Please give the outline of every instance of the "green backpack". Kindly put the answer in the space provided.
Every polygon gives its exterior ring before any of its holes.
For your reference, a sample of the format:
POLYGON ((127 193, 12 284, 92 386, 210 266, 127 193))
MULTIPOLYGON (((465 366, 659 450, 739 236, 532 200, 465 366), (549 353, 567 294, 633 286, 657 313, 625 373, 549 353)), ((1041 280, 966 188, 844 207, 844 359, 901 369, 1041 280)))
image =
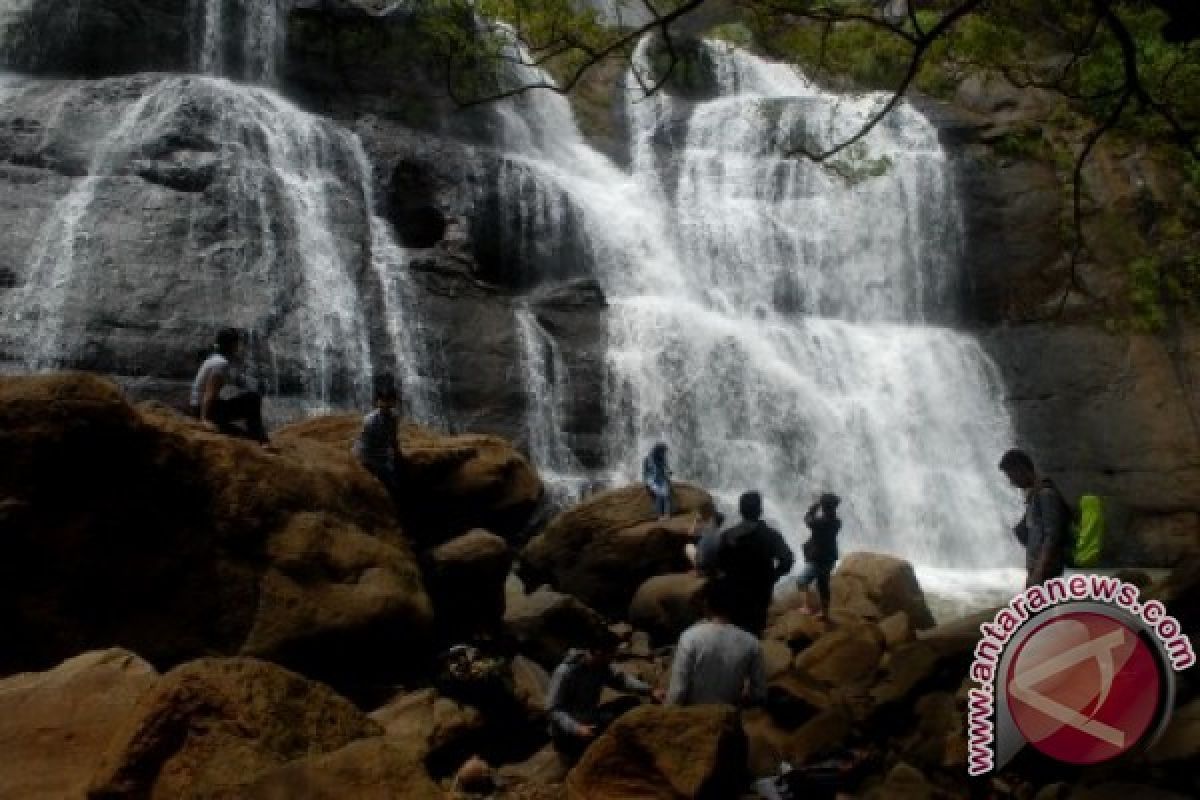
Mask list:
POLYGON ((1086 494, 1080 497, 1078 507, 1073 517, 1070 527, 1072 538, 1070 557, 1071 565, 1077 568, 1085 568, 1092 567, 1099 563, 1103 550, 1106 527, 1102 500, 1098 495, 1086 494))

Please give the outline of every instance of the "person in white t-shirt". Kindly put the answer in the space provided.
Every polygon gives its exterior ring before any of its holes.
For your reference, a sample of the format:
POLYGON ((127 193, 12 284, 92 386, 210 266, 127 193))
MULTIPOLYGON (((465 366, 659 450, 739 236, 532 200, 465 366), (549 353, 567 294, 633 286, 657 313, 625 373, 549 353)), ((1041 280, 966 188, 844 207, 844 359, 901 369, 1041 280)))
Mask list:
POLYGON ((240 353, 240 332, 233 328, 224 328, 217 334, 216 351, 206 359, 198 371, 192 386, 191 407, 194 414, 209 428, 230 435, 254 439, 266 446, 269 442, 262 419, 262 398, 258 392, 239 389, 232 381, 233 365, 237 363, 240 353))

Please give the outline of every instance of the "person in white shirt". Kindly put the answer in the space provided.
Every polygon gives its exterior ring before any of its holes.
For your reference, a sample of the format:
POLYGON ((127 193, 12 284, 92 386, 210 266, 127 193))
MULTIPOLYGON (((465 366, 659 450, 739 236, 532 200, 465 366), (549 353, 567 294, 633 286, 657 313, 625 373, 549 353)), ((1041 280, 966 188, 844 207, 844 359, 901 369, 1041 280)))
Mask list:
POLYGON ((230 435, 253 439, 267 446, 269 442, 262 418, 262 398, 257 392, 238 389, 232 382, 233 365, 238 362, 240 351, 240 334, 235 328, 224 328, 217 334, 216 351, 206 359, 198 371, 191 389, 191 407, 194 414, 209 428, 230 435))
POLYGON ((730 622, 731 605, 727 585, 721 582, 710 582, 706 595, 708 610, 707 619, 692 626, 681 636, 672 665, 670 682, 665 702, 669 705, 694 705, 723 704, 736 706, 761 703, 766 698, 766 679, 760 640, 730 622))

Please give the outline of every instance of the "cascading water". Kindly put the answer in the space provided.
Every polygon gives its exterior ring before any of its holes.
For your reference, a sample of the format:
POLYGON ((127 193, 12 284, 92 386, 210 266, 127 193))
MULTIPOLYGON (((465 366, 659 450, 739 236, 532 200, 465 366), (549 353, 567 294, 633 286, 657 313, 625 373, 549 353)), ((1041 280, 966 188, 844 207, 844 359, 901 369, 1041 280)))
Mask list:
MULTIPOLYGON (((405 251, 395 242, 388 224, 375 215, 370 165, 359 139, 347 130, 297 109, 272 90, 241 85, 219 77, 159 76, 68 84, 11 75, 0 89, 7 98, 22 98, 47 120, 44 137, 57 137, 48 151, 81 146, 62 132, 100 95, 111 121, 87 139, 82 174, 46 214, 14 289, 0 296, 1 346, 34 370, 77 362, 91 344, 88 329, 96 313, 122 326, 120 308, 97 308, 91 290, 129 279, 116 247, 155 237, 157 232, 113 223, 105 190, 118 186, 169 185, 183 190, 169 201, 182 204, 189 231, 178 264, 197 264, 156 301, 172 308, 187 308, 197 346, 218 326, 234 323, 250 329, 264 364, 251 366, 265 388, 298 398, 301 410, 368 404, 373 369, 397 363, 412 415, 425 423, 438 420, 436 396, 424 357, 405 251), (368 306, 360 281, 377 280, 390 353, 373 352, 368 306), (239 312, 240 308, 267 309, 267 313, 239 312)), ((254 82, 270 83, 281 48, 281 16, 289 1, 229 3, 218 0, 191 0, 195 64, 201 71, 218 74, 230 69, 254 82)), ((157 203, 153 188, 130 190, 157 203)))
MULTIPOLYGON (((1015 508, 994 467, 996 457, 1013 440, 1000 379, 973 338, 926 322, 954 306, 961 229, 950 167, 932 126, 912 108, 902 107, 856 147, 826 165, 784 156, 788 147, 833 143, 852 133, 882 98, 827 94, 795 71, 713 42, 703 46, 715 67, 715 91, 708 101, 688 103, 663 92, 647 98, 633 79, 626 92, 633 167, 626 174, 584 144, 564 99, 546 92, 525 96, 509 105, 507 140, 545 184, 544 192, 564 192, 581 212, 594 269, 605 287, 609 308, 610 464, 624 481, 632 478, 640 456, 658 438, 671 443, 676 474, 709 487, 728 504, 747 487, 763 490, 772 515, 797 547, 806 535, 801 517, 815 492, 832 489, 844 497, 845 547, 898 552, 922 566, 937 581, 937 569, 985 569, 1019 562, 1006 530, 1015 508)), ((992 574, 1004 586, 1016 579, 1014 570, 992 574)), ((650 67, 644 43, 638 63, 650 67)))
POLYGON ((586 478, 579 464, 564 440, 564 410, 570 390, 566 365, 559 345, 528 307, 520 307, 515 312, 521 360, 526 392, 535 404, 526 416, 530 454, 557 500, 564 501, 578 495, 586 478))
POLYGON ((275 81, 283 38, 281 28, 290 0, 244 0, 233 5, 227 0, 188 0, 197 35, 194 61, 199 72, 214 75, 227 75, 234 72, 246 81, 270 85, 275 81))

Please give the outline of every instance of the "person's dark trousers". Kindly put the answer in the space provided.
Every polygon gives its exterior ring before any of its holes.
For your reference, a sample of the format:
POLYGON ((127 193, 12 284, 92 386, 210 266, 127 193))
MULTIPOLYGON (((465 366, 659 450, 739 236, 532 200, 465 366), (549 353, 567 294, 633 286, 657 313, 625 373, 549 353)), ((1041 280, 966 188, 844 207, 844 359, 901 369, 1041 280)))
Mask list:
POLYGON ((399 510, 402 508, 400 492, 400 481, 395 471, 385 466, 380 466, 364 465, 383 485, 387 491, 396 509, 399 510))
POLYGON ((738 596, 730 613, 730 620, 733 624, 760 639, 766 626, 771 597, 770 591, 764 595, 760 592, 744 592, 738 596))
POLYGON ((831 575, 833 568, 833 564, 816 564, 816 577, 815 579, 821 604, 821 611, 826 614, 830 613, 831 593, 831 575))
POLYGON ((258 392, 244 391, 229 399, 217 399, 212 410, 212 421, 226 434, 247 438, 266 443, 268 439, 262 417, 262 397, 258 392), (244 430, 237 427, 237 423, 244 424, 244 430))

